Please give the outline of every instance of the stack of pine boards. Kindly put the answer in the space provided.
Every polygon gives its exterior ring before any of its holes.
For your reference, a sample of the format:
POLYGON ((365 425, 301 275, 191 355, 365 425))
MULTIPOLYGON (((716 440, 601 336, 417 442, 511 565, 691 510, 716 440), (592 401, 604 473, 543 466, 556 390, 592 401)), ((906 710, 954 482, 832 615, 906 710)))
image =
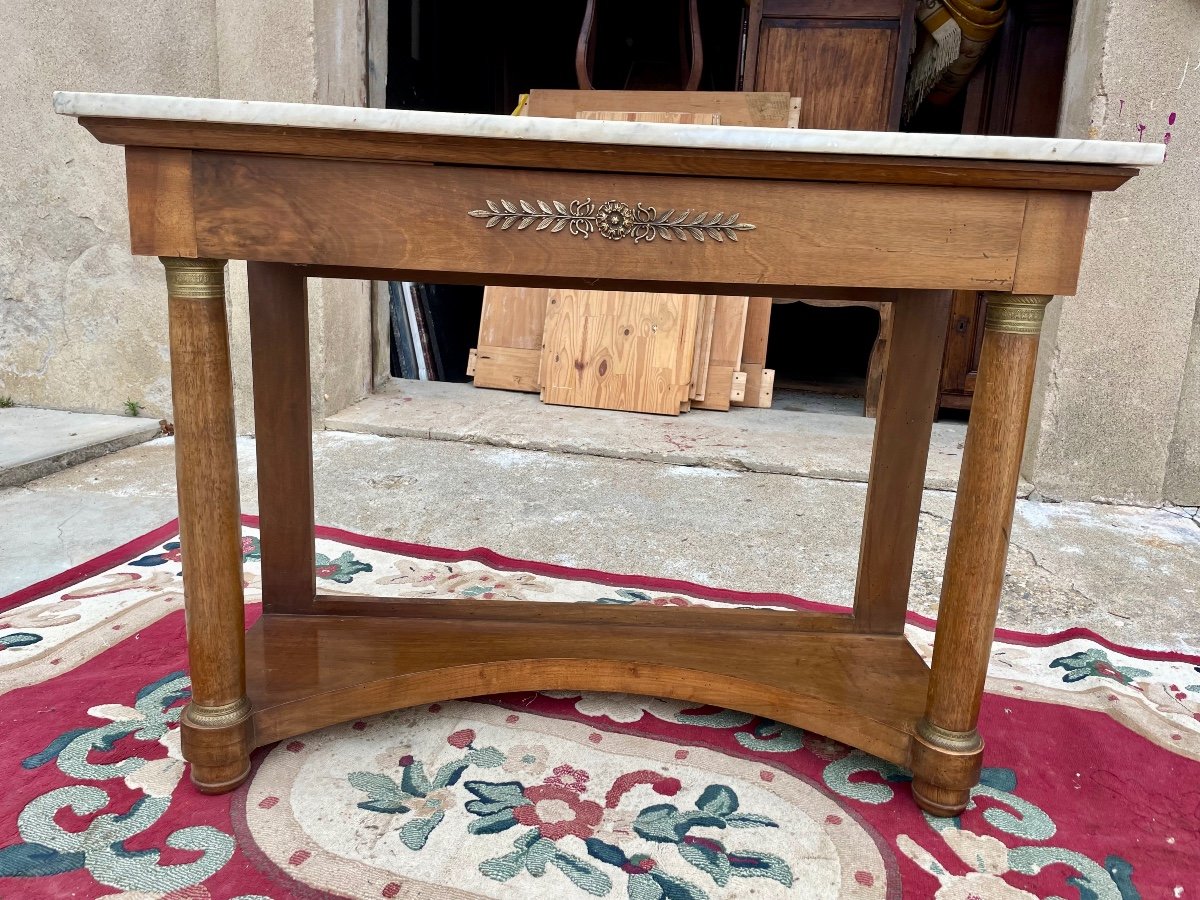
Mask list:
MULTIPOLYGON (((771 298, 725 297, 658 293, 532 288, 488 287, 485 291, 478 346, 472 351, 467 370, 478 387, 539 392, 543 403, 677 415, 692 408, 727 410, 732 406, 770 407, 774 373, 765 367, 771 298)), ((533 91, 521 113, 526 115, 689 124, 724 124, 794 127, 797 104, 784 93, 757 93, 581 91, 533 91)))

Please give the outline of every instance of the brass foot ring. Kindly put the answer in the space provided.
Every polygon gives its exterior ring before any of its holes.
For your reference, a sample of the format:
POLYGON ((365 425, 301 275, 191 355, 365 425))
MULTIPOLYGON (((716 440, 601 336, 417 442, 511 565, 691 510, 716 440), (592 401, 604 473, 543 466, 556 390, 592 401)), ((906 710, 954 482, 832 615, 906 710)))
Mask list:
POLYGON ((966 732, 953 731, 934 724, 923 718, 917 722, 916 730, 917 734, 926 744, 938 749, 959 754, 972 754, 981 750, 983 746, 983 741, 976 729, 966 732))
POLYGON ((241 723, 250 718, 252 709, 248 699, 244 696, 231 703, 218 706, 201 706, 192 702, 186 706, 181 716, 181 722, 197 729, 215 730, 224 729, 241 723))

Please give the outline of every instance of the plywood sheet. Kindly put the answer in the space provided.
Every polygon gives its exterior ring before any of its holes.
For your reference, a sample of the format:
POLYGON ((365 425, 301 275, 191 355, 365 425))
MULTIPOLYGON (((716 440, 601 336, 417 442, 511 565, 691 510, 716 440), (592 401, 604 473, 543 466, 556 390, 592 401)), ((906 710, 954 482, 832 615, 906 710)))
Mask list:
POLYGON ((542 365, 542 401, 555 404, 677 415, 689 388, 695 347, 699 300, 695 295, 630 292, 599 292, 564 289, 550 291, 546 311, 542 365))

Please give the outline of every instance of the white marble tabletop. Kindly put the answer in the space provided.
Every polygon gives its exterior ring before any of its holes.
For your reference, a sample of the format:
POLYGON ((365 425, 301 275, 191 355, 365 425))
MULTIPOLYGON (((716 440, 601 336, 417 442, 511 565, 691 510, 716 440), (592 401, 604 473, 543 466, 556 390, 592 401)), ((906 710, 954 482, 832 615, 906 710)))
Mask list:
POLYGON ((692 125, 600 121, 365 108, 271 102, 105 93, 55 92, 53 109, 62 115, 230 124, 247 124, 444 136, 475 137, 633 146, 959 159, 1150 166, 1163 163, 1166 148, 1163 144, 1069 139, 692 125))

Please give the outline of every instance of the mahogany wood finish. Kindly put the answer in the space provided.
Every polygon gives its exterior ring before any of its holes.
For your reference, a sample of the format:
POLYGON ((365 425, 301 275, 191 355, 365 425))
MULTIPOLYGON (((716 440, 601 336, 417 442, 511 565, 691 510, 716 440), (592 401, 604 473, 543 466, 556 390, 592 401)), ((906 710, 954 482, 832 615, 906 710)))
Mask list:
POLYGON ((291 265, 251 262, 247 265, 260 523, 263 606, 265 613, 302 612, 311 606, 315 591, 314 507, 307 281, 303 269, 291 265))
POLYGON ((249 704, 245 695, 244 628, 240 507, 231 371, 225 303, 224 260, 163 258, 167 277, 180 539, 189 557, 184 576, 192 697, 180 720, 183 750, 192 765, 191 778, 201 791, 218 793, 237 787, 249 772, 249 704))
POLYGON ((634 691, 749 711, 784 722, 798 723, 901 764, 907 760, 909 737, 922 710, 929 673, 919 655, 902 637, 691 628, 685 608, 677 624, 651 628, 626 625, 591 626, 548 622, 458 619, 450 609, 430 619, 315 616, 264 616, 246 636, 256 741, 268 743, 330 724, 411 705, 496 692, 550 690, 634 691))
MULTIPOLYGON (((208 256, 302 263, 317 259, 334 265, 471 275, 486 283, 501 283, 492 276, 535 278, 546 273, 599 285, 667 291, 684 284, 687 293, 711 293, 688 276, 701 271, 712 277, 706 283, 732 286, 722 293, 788 295, 807 282, 838 286, 921 288, 935 269, 947 287, 1008 290, 1014 280, 1019 250, 1033 257, 1057 253, 1055 244, 1020 245, 1027 191, 948 189, 902 185, 864 185, 613 175, 443 166, 428 168, 378 162, 310 159, 252 154, 202 153, 193 157, 193 200, 198 252, 208 256), (601 196, 665 209, 704 209, 737 212, 757 229, 738 243, 660 242, 671 249, 672 266, 646 266, 648 246, 622 241, 586 240, 550 231, 485 229, 483 221, 466 218, 468 210, 484 208, 488 199, 518 198, 568 201, 601 196), (929 208, 941 208, 945 214, 929 218, 929 208)), ((1067 277, 1042 275, 1036 282, 1044 292, 1071 293, 1075 286, 1077 263, 1067 277)))
POLYGON ((1036 331, 1027 321, 1002 320, 1012 301, 1005 295, 991 295, 985 328, 979 376, 965 446, 946 561, 926 713, 918 729, 915 743, 913 792, 919 803, 933 814, 953 814, 965 808, 971 788, 978 782, 983 745, 976 728, 1003 579, 1037 356, 1041 317, 1050 296, 1024 298, 1026 310, 1036 316, 1036 331))
MULTIPOLYGON (((162 148, 274 154, 322 158, 380 160, 558 170, 758 178, 762 179, 1094 191, 1114 190, 1139 172, 1136 167, 1090 164, 1056 164, 1036 162, 865 156, 841 154, 796 154, 707 149, 703 154, 680 148, 621 146, 618 150, 593 144, 547 143, 494 138, 465 138, 386 132, 362 132, 273 126, 83 117, 79 120, 100 142, 121 145, 155 154, 162 148)), ((153 195, 141 177, 136 182, 147 197, 153 195)), ((186 205, 186 197, 176 193, 175 201, 186 205)), ((174 206, 163 197, 165 210, 174 206)))
POLYGON ((937 394, 950 298, 949 292, 910 292, 903 292, 889 307, 894 318, 889 363, 896 375, 885 379, 877 416, 855 594, 855 619, 863 631, 902 634, 905 619, 931 431, 937 407, 937 394))
POLYGON ((797 155, 593 147, 379 135, 252 126, 185 126, 178 122, 84 119, 101 140, 126 144, 133 252, 166 256, 181 522, 193 698, 182 717, 184 751, 201 790, 229 790, 247 775, 249 749, 324 725, 415 703, 496 691, 547 689, 638 691, 739 708, 829 735, 915 770, 915 795, 926 810, 943 816, 959 812, 978 776, 981 743, 975 728, 1003 571, 1034 365, 1043 295, 1074 291, 1090 189, 1111 189, 1135 171, 1116 167, 897 159, 804 159, 797 155), (313 585, 312 496, 305 278, 315 276, 605 288, 684 293, 894 301, 895 330, 879 414, 854 615, 737 609, 632 607, 316 595, 313 585), (939 350, 954 289, 993 291, 975 409, 969 428, 931 672, 901 635, 936 387, 939 350), (584 199, 724 211, 756 226, 733 242, 603 240, 533 229, 490 229, 466 212, 494 201, 584 199), (243 630, 239 508, 222 258, 248 259, 260 469, 265 614, 247 636, 243 630))

